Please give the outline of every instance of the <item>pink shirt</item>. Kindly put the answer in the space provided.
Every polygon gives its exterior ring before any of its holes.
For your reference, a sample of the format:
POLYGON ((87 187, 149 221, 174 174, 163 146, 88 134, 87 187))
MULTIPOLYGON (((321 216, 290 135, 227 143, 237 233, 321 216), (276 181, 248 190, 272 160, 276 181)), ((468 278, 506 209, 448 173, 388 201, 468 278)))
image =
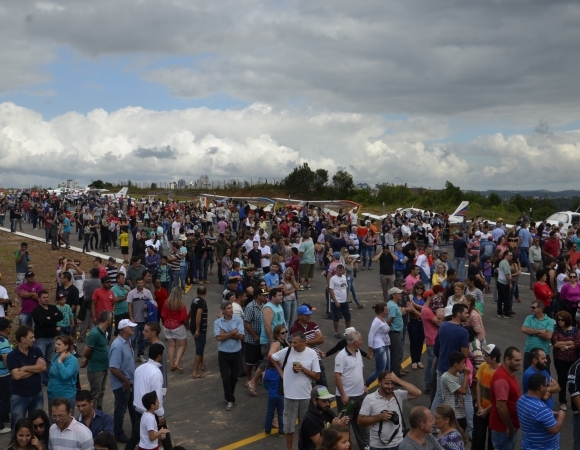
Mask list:
POLYGON ((436 314, 429 308, 423 307, 421 313, 421 317, 423 325, 425 337, 425 343, 430 346, 435 346, 435 339, 438 333, 439 328, 431 319, 436 318, 436 314))
MULTIPOLYGON (((31 284, 24 282, 17 289, 18 293, 23 292, 31 293, 33 292, 37 293, 45 288, 39 283, 35 282, 31 284)), ((31 314, 35 307, 38 306, 38 301, 30 298, 22 298, 21 313, 27 314, 31 314)))
POLYGON ((419 276, 416 277, 416 278, 411 275, 408 275, 406 278, 406 288, 408 292, 412 292, 411 291, 413 287, 417 282, 421 281, 419 276))

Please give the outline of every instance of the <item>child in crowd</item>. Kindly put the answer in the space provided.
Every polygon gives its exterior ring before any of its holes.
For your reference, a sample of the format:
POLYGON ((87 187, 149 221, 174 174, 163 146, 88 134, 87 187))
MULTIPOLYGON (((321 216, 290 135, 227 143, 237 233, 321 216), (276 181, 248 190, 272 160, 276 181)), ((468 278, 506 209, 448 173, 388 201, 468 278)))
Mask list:
POLYGON ((127 274, 127 271, 129 267, 129 262, 128 260, 124 260, 121 267, 119 268, 119 272, 124 274, 126 278, 127 274))
POLYGON ((59 293, 57 297, 57 308, 63 315, 63 319, 57 323, 57 330, 60 334, 70 336, 72 327, 74 326, 74 316, 71 308, 66 302, 66 297, 63 293, 59 293))
POLYGON ((457 421, 464 431, 467 426, 465 411, 464 398, 469 388, 469 379, 470 371, 466 366, 466 359, 462 352, 452 352, 449 357, 450 366, 449 370, 442 375, 440 383, 441 388, 442 402, 452 407, 455 413, 457 421), (462 382, 460 382, 460 374, 464 375, 462 382))
POLYGON ((264 386, 268 389, 268 401, 266 418, 265 423, 265 433, 267 436, 271 436, 272 422, 274 416, 275 410, 277 410, 279 430, 278 433, 278 437, 283 437, 285 434, 283 428, 284 396, 278 394, 278 389, 281 378, 279 374, 275 368, 270 368, 264 373, 263 382, 264 386))
POLYGON ((487 256, 488 257, 484 257, 483 264, 483 272, 487 285, 487 287, 484 293, 488 294, 491 293, 490 286, 492 271, 491 257, 487 256))
POLYGON ((142 416, 140 424, 140 434, 139 449, 154 450, 158 449, 158 442, 159 438, 164 439, 169 430, 165 428, 158 429, 157 419, 154 413, 159 407, 159 402, 156 391, 153 391, 143 395, 142 400, 143 407, 146 408, 146 412, 142 416))
POLYGON ((171 269, 168 263, 168 259, 166 255, 161 258, 161 264, 157 268, 158 279, 161 281, 161 285, 165 288, 168 293, 171 289, 171 272, 170 274, 171 269))

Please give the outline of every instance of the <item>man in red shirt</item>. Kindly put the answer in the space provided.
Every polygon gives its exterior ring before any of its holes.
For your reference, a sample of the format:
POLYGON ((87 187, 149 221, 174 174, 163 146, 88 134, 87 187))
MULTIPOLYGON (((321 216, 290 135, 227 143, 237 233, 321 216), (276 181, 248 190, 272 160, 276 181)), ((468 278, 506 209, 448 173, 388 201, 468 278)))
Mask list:
POLYGON ((514 450, 517 436, 517 431, 520 427, 516 406, 516 402, 521 396, 518 380, 515 376, 515 372, 519 371, 523 360, 521 352, 516 347, 510 347, 505 350, 503 362, 496 371, 493 376, 490 383, 490 397, 492 408, 489 420, 489 427, 491 430, 491 436, 494 449, 499 450, 514 450))
MULTIPOLYGON (((91 311, 94 323, 98 323, 98 318, 101 312, 105 310, 113 312, 114 304, 114 294, 111 288, 111 281, 109 276, 101 277, 101 288, 98 288, 93 292, 92 299, 91 311)), ((109 335, 110 338, 110 332, 109 335)))
POLYGON ((549 239, 547 239, 543 246, 542 251, 545 256, 549 256, 558 259, 560 252, 560 244, 556 236, 556 233, 553 229, 549 234, 549 239))

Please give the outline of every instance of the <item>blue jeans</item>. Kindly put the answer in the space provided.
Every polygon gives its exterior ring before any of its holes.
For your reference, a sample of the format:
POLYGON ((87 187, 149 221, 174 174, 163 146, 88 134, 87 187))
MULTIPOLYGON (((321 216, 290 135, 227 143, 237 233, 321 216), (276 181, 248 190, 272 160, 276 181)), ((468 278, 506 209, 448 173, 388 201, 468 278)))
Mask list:
POLYGON ((293 323, 294 323, 294 319, 296 315, 297 307, 297 301, 296 299, 289 301, 283 301, 282 306, 287 327, 288 327, 288 330, 293 323))
POLYGON ((171 286, 172 289, 176 287, 179 287, 179 282, 181 275, 181 270, 173 270, 170 272, 172 281, 171 286))
POLYGON ((199 261, 198 269, 199 273, 199 280, 202 281, 207 281, 207 277, 209 265, 209 259, 207 258, 201 258, 197 261, 199 261))
POLYGON ((577 414, 572 416, 573 426, 573 450, 580 450, 580 415, 577 414))
POLYGON ((280 396, 274 397, 268 396, 267 412, 264 427, 266 432, 271 432, 272 426, 272 421, 274 417, 274 412, 276 408, 278 417, 279 433, 284 432, 283 427, 284 396, 280 396))
POLYGON ((373 355, 375 362, 376 367, 374 372, 368 377, 365 383, 368 386, 377 379, 378 375, 383 371, 390 371, 390 355, 388 346, 384 346, 379 348, 373 349, 373 355))
POLYGON ((372 259, 374 255, 374 246, 364 246, 362 249, 362 257, 363 267, 364 269, 367 265, 367 259, 368 261, 368 268, 371 268, 372 264, 372 259))
POLYGON ((31 313, 20 313, 19 320, 19 325, 27 325, 31 327, 35 326, 34 325, 31 313))
POLYGON ((20 419, 26 417, 32 412, 39 409, 43 409, 43 393, 42 390, 38 393, 31 396, 27 396, 11 395, 10 400, 11 428, 13 429, 16 422, 20 419))
MULTIPOLYGON (((466 434, 471 438, 473 431, 473 418, 474 410, 472 397, 470 389, 467 389, 467 393, 464 397, 465 413, 467 424, 466 434)), ((441 379, 442 373, 439 371, 437 371, 437 390, 433 402, 431 406, 431 410, 432 414, 435 414, 435 408, 439 405, 443 403, 441 391, 441 379)), ((459 374, 459 382, 463 383, 464 374, 459 374)), ((494 441, 494 449, 499 450, 496 446, 494 441)), ((515 444, 515 437, 514 439, 514 446, 515 444)))
POLYGON ((124 437, 125 435, 123 428, 124 416, 128 408, 131 421, 133 423, 135 412, 133 401, 133 390, 131 389, 124 390, 122 387, 117 389, 113 390, 114 396, 114 434, 116 438, 124 437))
POLYGON ((455 258, 454 263, 454 267, 457 272, 458 276, 459 281, 465 281, 465 266, 466 258, 464 257, 462 258, 455 258))
POLYGON ((145 344, 145 340, 143 334, 145 322, 137 323, 134 334, 131 338, 131 345, 134 351, 137 342, 138 349, 137 356, 139 357, 144 356, 145 344))
POLYGON ((514 450, 515 448, 517 436, 517 430, 511 438, 508 437, 506 433, 498 432, 491 430, 491 436, 494 450, 514 450))
POLYGON ((356 289, 354 282, 354 278, 352 277, 347 277, 347 296, 349 291, 350 293, 351 291, 354 302, 358 305, 356 306, 360 305, 360 303, 357 296, 356 289))
POLYGON ((186 278, 188 270, 188 265, 186 262, 186 265, 180 267, 180 274, 181 284, 182 290, 185 290, 186 284, 186 278))
POLYGON ((425 370, 424 384, 426 389, 431 389, 432 365, 435 358, 434 350, 434 346, 431 346, 427 345, 427 351, 428 357, 427 364, 425 370))
POLYGON ((34 346, 42 350, 46 364, 46 371, 42 373, 42 383, 47 385, 49 377, 48 375, 50 371, 51 363, 54 357, 55 349, 55 342, 54 338, 39 338, 35 340, 34 346))

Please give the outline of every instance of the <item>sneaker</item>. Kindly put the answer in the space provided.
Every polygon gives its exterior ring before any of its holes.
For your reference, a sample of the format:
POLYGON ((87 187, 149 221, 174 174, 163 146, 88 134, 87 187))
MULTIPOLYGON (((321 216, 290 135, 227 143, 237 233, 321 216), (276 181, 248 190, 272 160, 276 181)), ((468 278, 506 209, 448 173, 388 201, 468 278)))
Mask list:
MULTIPOLYGON (((566 404, 561 404, 559 408, 560 410, 565 411, 567 410, 567 408, 566 404)), ((1 432, 4 430, 0 430, 0 434, 4 434, 1 432)))
POLYGON ((336 333, 338 334, 335 334, 335 338, 340 339, 344 338, 343 337, 340 333, 336 333))
POLYGON ((1 429, 0 430, 0 434, 7 434, 11 432, 11 429, 9 427, 5 427, 1 429))
POLYGON ((500 318, 505 317, 503 315, 499 314, 497 314, 497 317, 500 318))
POLYGON ((228 402, 226 407, 226 411, 231 411, 235 405, 235 403, 233 402, 228 402))
POLYGON ((282 438, 285 437, 286 433, 285 435, 285 432, 278 432, 278 438, 282 438))
POLYGON ((506 319, 509 319, 514 318, 510 315, 504 315, 505 320, 506 319))
POLYGON ((305 290, 303 286, 299 286, 299 291, 304 291, 305 290))
POLYGON ((271 431, 265 431, 265 435, 269 437, 271 436, 271 431))

